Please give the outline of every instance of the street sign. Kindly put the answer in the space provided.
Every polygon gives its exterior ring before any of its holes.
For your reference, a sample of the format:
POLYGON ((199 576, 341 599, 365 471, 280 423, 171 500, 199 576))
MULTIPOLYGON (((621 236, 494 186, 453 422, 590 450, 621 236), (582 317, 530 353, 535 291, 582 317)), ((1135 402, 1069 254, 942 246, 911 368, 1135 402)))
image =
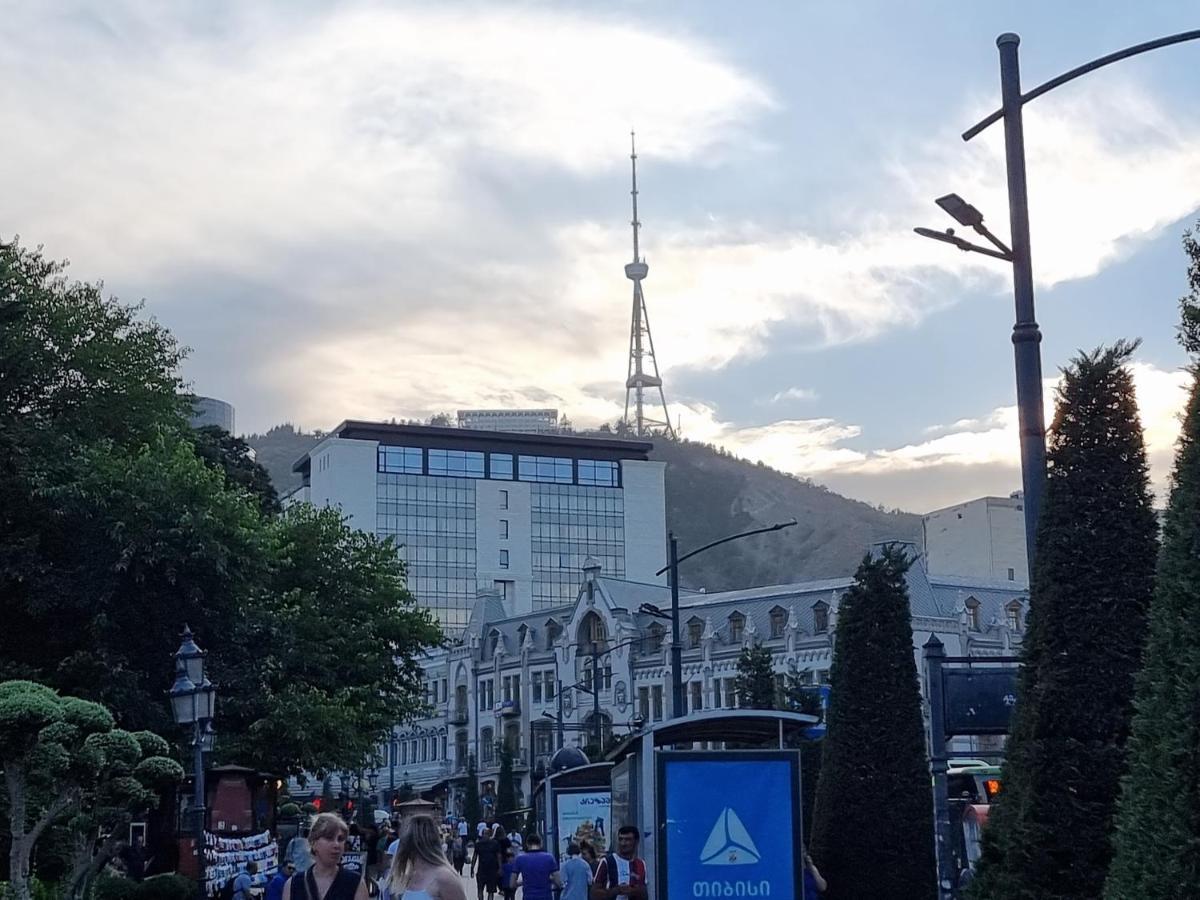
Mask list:
POLYGON ((800 809, 799 752, 793 751, 660 752, 658 765, 660 834, 658 865, 659 895, 671 898, 718 897, 769 897, 773 900, 802 900, 802 823, 800 809))
POLYGON ((1016 700, 1018 667, 958 668, 944 667, 942 671, 946 735, 1007 735, 1016 700))

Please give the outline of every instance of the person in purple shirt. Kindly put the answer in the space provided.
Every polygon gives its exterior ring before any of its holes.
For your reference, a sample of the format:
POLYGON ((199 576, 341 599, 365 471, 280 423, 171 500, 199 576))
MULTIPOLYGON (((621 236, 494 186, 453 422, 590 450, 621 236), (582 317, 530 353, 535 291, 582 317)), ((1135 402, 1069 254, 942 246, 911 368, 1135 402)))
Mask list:
POLYGON ((562 889, 562 882, 557 861, 554 857, 543 849, 541 837, 530 834, 525 843, 526 851, 517 857, 513 864, 513 887, 518 877, 523 888, 523 900, 552 900, 554 888, 562 889))

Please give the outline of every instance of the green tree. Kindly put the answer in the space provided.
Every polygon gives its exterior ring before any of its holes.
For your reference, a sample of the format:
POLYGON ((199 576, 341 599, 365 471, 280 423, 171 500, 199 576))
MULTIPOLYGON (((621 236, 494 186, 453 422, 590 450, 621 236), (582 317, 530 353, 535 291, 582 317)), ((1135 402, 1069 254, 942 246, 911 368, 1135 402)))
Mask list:
POLYGON ((246 492, 264 516, 278 515, 281 510, 279 498, 267 470, 257 462, 249 445, 242 438, 233 436, 218 426, 209 425, 195 430, 193 436, 195 454, 209 466, 221 470, 225 476, 227 487, 246 492))
POLYGON ((1029 622, 1022 649, 1023 662, 1013 726, 1004 767, 1004 789, 990 816, 972 898, 1091 898, 1100 897, 1111 856, 1110 835, 1130 724, 1134 677, 1143 648, 1157 549, 1157 525, 1149 490, 1146 457, 1128 361, 1137 344, 1121 342, 1113 348, 1080 354, 1063 373, 1048 453, 1048 475, 1037 540, 1029 622))
POLYGON ((764 645, 743 648, 737 661, 737 674, 734 681, 734 687, 739 707, 753 709, 776 709, 777 692, 771 653, 764 645))
POLYGON ((1200 352, 1200 243, 1188 232, 1183 241, 1188 256, 1190 293, 1181 299, 1180 341, 1193 358, 1191 370, 1193 381, 1177 449, 1154 594, 1150 608, 1148 640, 1136 686, 1134 717, 1128 751, 1128 769, 1115 821, 1114 856, 1104 894, 1111 900, 1134 897, 1150 900, 1181 900, 1194 896, 1200 881, 1200 706, 1196 705, 1200 681, 1200 558, 1195 550, 1200 544, 1200 373, 1195 358, 1200 352))
POLYGON ((828 900, 854 900, 865 897, 886 897, 895 900, 925 900, 936 896, 933 844, 932 798, 916 665, 913 653, 910 609, 905 576, 910 564, 903 548, 892 544, 875 557, 863 559, 852 586, 841 599, 831 674, 833 687, 827 714, 827 730, 814 813, 812 854, 829 884, 828 900))
POLYGON ((91 837, 101 830, 108 834, 135 815, 157 805, 159 791, 184 777, 180 765, 165 756, 166 742, 152 733, 135 734, 115 728, 113 716, 99 704, 61 695, 46 686, 26 681, 0 682, 0 756, 11 840, 9 863, 11 881, 17 900, 30 900, 29 861, 37 841, 52 823, 66 819, 77 838, 76 867, 70 879, 73 887, 82 885, 107 859, 113 848, 106 840, 94 857, 91 837))
POLYGON ((293 774, 355 766, 371 754, 391 727, 425 712, 418 659, 424 651, 441 643, 443 634, 429 610, 419 608, 406 588, 404 570, 392 542, 352 528, 338 510, 302 504, 291 509, 271 525, 275 565, 253 616, 243 616, 229 638, 246 653, 223 661, 226 680, 239 685, 238 702, 223 705, 223 718, 231 737, 222 741, 231 757, 249 759, 273 772, 293 774))
POLYGON ((477 770, 474 753, 468 754, 463 814, 471 828, 475 827, 482 817, 477 770))

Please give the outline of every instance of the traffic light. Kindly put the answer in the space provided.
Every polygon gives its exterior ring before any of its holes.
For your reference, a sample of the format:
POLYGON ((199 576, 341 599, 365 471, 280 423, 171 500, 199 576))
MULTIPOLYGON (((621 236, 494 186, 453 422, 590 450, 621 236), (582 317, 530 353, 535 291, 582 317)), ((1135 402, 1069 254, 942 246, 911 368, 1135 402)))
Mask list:
POLYGON ((989 778, 983 780, 984 789, 988 802, 992 803, 1001 790, 1001 780, 997 778, 989 778))

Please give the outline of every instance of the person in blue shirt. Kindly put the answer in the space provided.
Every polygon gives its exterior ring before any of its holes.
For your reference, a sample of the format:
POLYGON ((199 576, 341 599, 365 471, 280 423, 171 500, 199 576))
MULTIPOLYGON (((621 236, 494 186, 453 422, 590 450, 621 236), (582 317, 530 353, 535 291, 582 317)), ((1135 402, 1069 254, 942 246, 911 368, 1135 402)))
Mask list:
POLYGON ((509 884, 515 888, 519 876, 524 900, 552 900, 553 892, 562 888, 563 884, 559 871, 558 863, 552 855, 544 851, 540 835, 529 835, 526 842, 527 851, 519 855, 513 863, 513 872, 509 884))
POLYGON ((257 874, 258 869, 256 861, 250 861, 245 864, 245 869, 236 876, 232 888, 232 896, 233 900, 251 900, 250 892, 253 885, 253 876, 257 874))
POLYGON ((268 883, 265 894, 265 900, 282 900, 284 886, 294 873, 296 869, 291 861, 285 861, 268 883))

